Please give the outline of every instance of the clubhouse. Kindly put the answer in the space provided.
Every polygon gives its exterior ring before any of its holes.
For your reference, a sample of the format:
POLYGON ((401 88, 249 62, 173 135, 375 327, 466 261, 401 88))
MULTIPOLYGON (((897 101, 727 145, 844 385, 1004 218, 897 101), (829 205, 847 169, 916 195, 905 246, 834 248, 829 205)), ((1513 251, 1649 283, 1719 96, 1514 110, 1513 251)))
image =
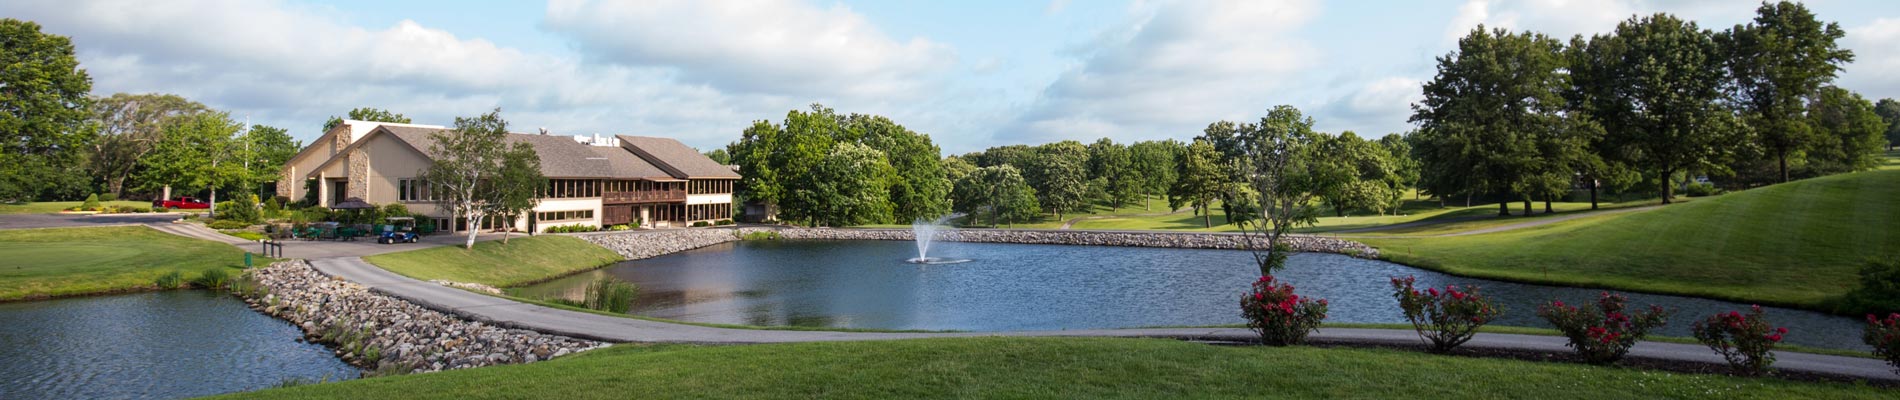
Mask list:
MULTIPOLYGON (((645 227, 677 227, 732 218, 733 188, 740 176, 729 166, 719 164, 678 141, 668 138, 633 136, 554 136, 543 132, 539 134, 509 133, 507 144, 526 143, 540 156, 542 174, 550 179, 535 211, 516 220, 516 228, 539 233, 553 226, 582 225, 601 227, 636 223, 645 227)), ((448 130, 442 126, 387 123, 346 120, 294 155, 281 172, 277 195, 295 199, 306 199, 306 190, 314 190, 317 203, 328 208, 353 197, 378 206, 401 203, 412 213, 433 218, 438 230, 464 231, 470 228, 465 220, 455 220, 450 212, 432 200, 427 186, 418 176, 435 160, 430 154, 433 133, 448 130)), ((493 218, 486 218, 479 229, 488 230, 502 226, 493 218)))

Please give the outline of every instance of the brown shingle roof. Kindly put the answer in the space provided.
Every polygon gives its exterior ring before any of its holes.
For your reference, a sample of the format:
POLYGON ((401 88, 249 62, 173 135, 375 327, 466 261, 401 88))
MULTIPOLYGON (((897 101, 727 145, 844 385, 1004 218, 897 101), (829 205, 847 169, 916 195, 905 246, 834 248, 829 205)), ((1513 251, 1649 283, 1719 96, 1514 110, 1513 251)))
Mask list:
MULTIPOLYGON (((527 143, 534 149, 541 161, 542 174, 551 178, 654 178, 667 179, 672 175, 622 148, 593 146, 580 143, 567 136, 558 136, 511 133, 505 138, 510 147, 515 143, 527 143)), ((434 141, 430 135, 443 129, 388 126, 380 128, 433 159, 435 154, 430 154, 434 141)))
POLYGON ((617 135, 622 146, 646 161, 678 178, 727 178, 736 179, 740 176, 729 167, 718 163, 678 141, 669 138, 617 135))

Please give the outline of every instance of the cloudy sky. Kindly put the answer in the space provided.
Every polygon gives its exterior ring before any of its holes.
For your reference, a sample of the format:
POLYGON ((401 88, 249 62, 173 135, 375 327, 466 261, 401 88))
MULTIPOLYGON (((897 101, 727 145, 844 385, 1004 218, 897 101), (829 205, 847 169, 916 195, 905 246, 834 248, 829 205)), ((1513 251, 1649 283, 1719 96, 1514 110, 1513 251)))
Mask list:
MULTIPOLYGON (((1405 119, 1433 65, 1465 33, 1480 23, 1565 37, 1606 31, 1635 13, 1671 12, 1718 30, 1749 19, 1757 2, 1680 0, 1172 1, 705 1, 529 1, 13 0, 0 3, 0 16, 37 21, 46 31, 72 37, 99 96, 119 92, 174 92, 261 124, 286 127, 299 139, 313 139, 326 118, 362 105, 390 109, 436 125, 499 106, 518 133, 545 127, 558 134, 632 134, 676 137, 703 150, 725 145, 753 120, 781 120, 787 111, 819 102, 845 112, 883 114, 934 138, 950 155, 997 145, 1108 137, 1121 141, 1192 137, 1210 121, 1256 119, 1274 104, 1293 104, 1317 118, 1320 129, 1376 136, 1410 129, 1405 119)), ((1889 0, 1811 0, 1808 5, 1824 20, 1837 21, 1849 32, 1844 44, 1858 54, 1838 83, 1871 98, 1900 97, 1900 7, 1889 0)))

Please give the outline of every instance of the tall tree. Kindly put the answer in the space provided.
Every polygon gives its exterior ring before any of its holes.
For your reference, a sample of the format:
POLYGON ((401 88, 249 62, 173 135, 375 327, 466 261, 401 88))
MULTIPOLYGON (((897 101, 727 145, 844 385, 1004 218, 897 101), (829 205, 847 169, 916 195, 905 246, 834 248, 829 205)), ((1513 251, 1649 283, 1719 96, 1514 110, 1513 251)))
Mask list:
POLYGON ((890 221, 893 210, 888 191, 889 181, 895 177, 895 173, 882 152, 859 143, 845 142, 833 147, 814 169, 810 186, 797 188, 793 191, 813 200, 817 207, 810 217, 816 226, 850 226, 890 221))
POLYGON ((1853 61, 1853 53, 1836 44, 1845 34, 1836 22, 1822 23, 1803 4, 1787 1, 1761 4, 1752 23, 1739 25, 1716 36, 1719 47, 1726 52, 1726 65, 1733 79, 1736 94, 1746 113, 1748 124, 1754 129, 1761 144, 1777 158, 1781 182, 1789 181, 1789 155, 1802 150, 1811 137, 1811 130, 1802 116, 1805 101, 1817 95, 1822 86, 1832 81, 1843 64, 1853 61))
POLYGON ((710 151, 704 152, 701 154, 716 162, 723 165, 733 165, 732 158, 727 149, 723 148, 719 148, 710 151))
POLYGON ((888 118, 874 115, 853 114, 847 118, 846 129, 862 143, 883 153, 896 174, 889 181, 887 192, 893 209, 891 219, 900 223, 921 219, 932 220, 951 211, 950 193, 952 185, 943 168, 940 149, 934 144, 929 136, 912 131, 888 118))
POLYGON ((1888 126, 1875 111, 1875 105, 1855 93, 1835 86, 1825 86, 1807 108, 1808 123, 1814 128, 1813 144, 1807 153, 1810 168, 1818 174, 1830 174, 1870 169, 1880 166, 1880 152, 1886 143, 1883 136, 1888 126))
POLYGON ((1007 164, 976 168, 957 181, 958 195, 956 203, 960 211, 970 213, 974 222, 987 212, 991 226, 999 226, 1033 218, 1041 211, 1034 191, 1016 168, 1007 164))
MULTIPOLYGON (((1517 34, 1479 27, 1460 40, 1454 53, 1438 58, 1437 76, 1423 87, 1425 99, 1414 106, 1412 121, 1420 124, 1419 156, 1427 174, 1469 174, 1465 177, 1427 179, 1434 187, 1448 183, 1462 184, 1465 193, 1491 193, 1500 195, 1499 215, 1509 215, 1508 197, 1523 194, 1524 180, 1534 172, 1538 159, 1536 133, 1555 126, 1563 103, 1560 96, 1567 83, 1562 73, 1563 61, 1559 56, 1560 42, 1532 32, 1517 34)), ((1433 187, 1442 192, 1447 188, 1433 187)))
MULTIPOLYGON (((376 108, 365 107, 353 109, 347 113, 347 119, 353 120, 377 122, 398 123, 406 124, 411 122, 410 118, 398 113, 376 108)), ((324 124, 322 132, 328 132, 336 126, 341 124, 345 118, 341 117, 333 116, 324 124)))
POLYGON ((1578 40, 1587 61, 1570 66, 1571 75, 1582 82, 1585 109, 1604 127, 1612 154, 1632 166, 1640 166, 1651 181, 1657 183, 1664 205, 1674 197, 1670 177, 1692 168, 1708 168, 1739 140, 1734 117, 1720 102, 1725 81, 1722 55, 1710 31, 1665 13, 1645 17, 1634 17, 1619 24, 1612 34, 1594 36, 1586 42, 1578 40))
POLYGON ((1089 177, 1092 182, 1100 181, 1097 200, 1116 208, 1124 207, 1142 196, 1140 182, 1134 172, 1132 156, 1128 147, 1114 142, 1107 138, 1103 138, 1087 146, 1089 157, 1089 177))
POLYGON ((1222 194, 1228 175, 1220 161, 1220 155, 1211 143, 1205 140, 1198 139, 1187 146, 1183 154, 1178 158, 1176 179, 1169 192, 1170 208, 1177 209, 1183 206, 1191 206, 1204 218, 1204 228, 1211 227, 1211 204, 1222 194))
POLYGON ((1059 221, 1065 213, 1083 210, 1087 203, 1087 166, 1088 154, 1085 146, 1078 142, 1070 140, 1046 144, 1036 148, 1034 158, 1030 160, 1031 167, 1025 170, 1025 177, 1031 186, 1037 189, 1038 203, 1056 216, 1059 221))
POLYGON ((73 45, 67 37, 43 33, 37 23, 7 18, 0 20, 0 201, 11 202, 46 197, 83 196, 88 179, 83 168, 87 164, 82 150, 88 147, 95 130, 89 123, 91 79, 75 58, 73 45))
POLYGON ((783 197, 779 205, 782 219, 793 221, 804 221, 811 226, 817 226, 819 214, 825 206, 822 202, 826 200, 810 189, 821 184, 819 175, 813 172, 827 157, 842 135, 842 118, 832 109, 814 103, 809 112, 792 111, 788 113, 776 146, 759 150, 767 153, 770 167, 778 173, 783 197))
POLYGON ((262 125, 254 125, 238 138, 238 144, 233 146, 234 151, 238 152, 237 158, 245 164, 248 175, 246 180, 247 186, 256 186, 260 183, 275 181, 280 170, 302 147, 301 142, 292 139, 285 129, 262 125))
POLYGON ((1151 209, 1149 206, 1153 197, 1165 196, 1175 181, 1176 156, 1185 150, 1185 145, 1178 141, 1170 139, 1162 141, 1149 141, 1137 142, 1129 146, 1131 172, 1138 180, 1138 190, 1143 196, 1144 209, 1151 209))
POLYGON ((233 185, 241 185, 250 179, 250 172, 243 168, 242 161, 236 158, 239 154, 236 135, 243 126, 222 112, 208 112, 178 117, 165 125, 164 132, 152 151, 140 160, 142 167, 138 180, 149 190, 161 186, 209 190, 212 207, 209 212, 215 217, 217 210, 218 189, 233 185))
POLYGON ((1259 195, 1262 214, 1259 222, 1241 225, 1260 272, 1264 277, 1283 267, 1291 247, 1285 243, 1288 233, 1297 226, 1313 224, 1316 220, 1312 203, 1320 187, 1321 175, 1332 173, 1317 162, 1327 158, 1316 143, 1322 139, 1312 130, 1313 120, 1291 106, 1282 105, 1275 107, 1251 129, 1240 130, 1243 154, 1250 169, 1248 181, 1259 195))
POLYGON ((420 174, 438 200, 438 204, 451 212, 452 218, 465 219, 469 231, 464 249, 471 249, 485 218, 490 216, 496 201, 491 181, 501 174, 506 154, 507 121, 501 118, 498 108, 488 113, 473 117, 456 117, 453 129, 431 133, 432 143, 428 152, 435 159, 420 174))
POLYGON ((210 110, 202 104, 171 94, 134 94, 118 93, 94 101, 93 113, 100 125, 99 135, 92 143, 89 171, 97 178, 103 180, 106 191, 116 197, 125 195, 125 181, 136 173, 141 159, 151 152, 162 137, 164 124, 173 117, 205 112, 210 110))
MULTIPOLYGON (((501 154, 500 166, 493 177, 479 191, 492 198, 491 211, 502 219, 506 228, 513 228, 516 221, 534 210, 541 198, 540 194, 549 183, 548 178, 542 174, 540 158, 531 145, 524 142, 516 142, 501 154)), ((504 229, 502 244, 507 245, 511 229, 504 229)))
POLYGON ((989 148, 982 152, 973 153, 964 157, 979 167, 985 167, 1001 165, 1010 165, 1022 170, 1030 167, 1035 156, 1036 148, 1025 145, 1009 145, 989 148))
POLYGON ((1376 142, 1365 141, 1349 130, 1337 136, 1314 134, 1314 141, 1320 152, 1329 156, 1312 162, 1316 184, 1315 195, 1333 209, 1336 216, 1344 216, 1352 210, 1363 210, 1383 214, 1396 208, 1400 199, 1400 178, 1390 152, 1376 142))
POLYGON ((1900 103, 1890 98, 1883 98, 1877 103, 1875 112, 1883 119, 1886 124, 1884 135, 1887 142, 1888 149, 1891 150, 1895 147, 1900 145, 1900 103))
POLYGON ((1406 139, 1405 135, 1397 134, 1389 134, 1376 141, 1387 154, 1388 159, 1392 162, 1395 183, 1402 193, 1406 189, 1416 188, 1421 178, 1421 167, 1413 155, 1411 142, 1406 139))

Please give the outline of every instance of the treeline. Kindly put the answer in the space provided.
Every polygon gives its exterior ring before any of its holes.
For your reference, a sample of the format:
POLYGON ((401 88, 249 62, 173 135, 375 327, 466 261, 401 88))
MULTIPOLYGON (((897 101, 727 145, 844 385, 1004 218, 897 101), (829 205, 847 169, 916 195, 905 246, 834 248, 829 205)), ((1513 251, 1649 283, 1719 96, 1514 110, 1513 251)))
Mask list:
POLYGON ((732 164, 739 166, 742 177, 739 195, 743 200, 777 205, 780 220, 817 226, 843 226, 908 222, 918 218, 934 218, 949 212, 951 187, 938 147, 927 137, 882 116, 858 114, 843 115, 815 103, 809 111, 791 110, 781 124, 758 120, 744 131, 740 140, 730 144, 725 151, 732 164))
POLYGON ((95 194, 103 200, 156 198, 168 185, 176 195, 216 194, 220 191, 249 193, 267 198, 282 166, 301 149, 301 143, 292 139, 285 129, 262 125, 247 126, 229 114, 177 95, 119 93, 101 97, 91 95, 92 79, 74 57, 75 48, 67 37, 43 33, 37 23, 0 18, 0 37, 8 38, 0 50, 0 65, 8 65, 0 75, 0 87, 8 88, 0 98, 0 182, 0 202, 83 199, 95 194))
POLYGON ((1654 188, 1666 204, 1676 190, 1701 175, 1732 189, 1877 167, 1881 149, 1900 141, 1900 109, 1881 111, 1856 93, 1831 85, 1842 64, 1853 61, 1853 54, 1836 43, 1845 35, 1836 23, 1822 23, 1800 3, 1783 2, 1761 5, 1754 21, 1717 32, 1665 13, 1634 17, 1619 24, 1613 32, 1563 41, 1534 32, 1513 33, 1479 27, 1459 41, 1457 50, 1438 59, 1437 76, 1424 85, 1425 100, 1414 106, 1418 131, 1408 138, 1422 171, 1419 189, 1442 198, 1490 196, 1500 200, 1500 213, 1508 213, 1508 201, 1522 200, 1528 214, 1533 198, 1549 203, 1581 185, 1591 192, 1593 204, 1600 189, 1654 188))

